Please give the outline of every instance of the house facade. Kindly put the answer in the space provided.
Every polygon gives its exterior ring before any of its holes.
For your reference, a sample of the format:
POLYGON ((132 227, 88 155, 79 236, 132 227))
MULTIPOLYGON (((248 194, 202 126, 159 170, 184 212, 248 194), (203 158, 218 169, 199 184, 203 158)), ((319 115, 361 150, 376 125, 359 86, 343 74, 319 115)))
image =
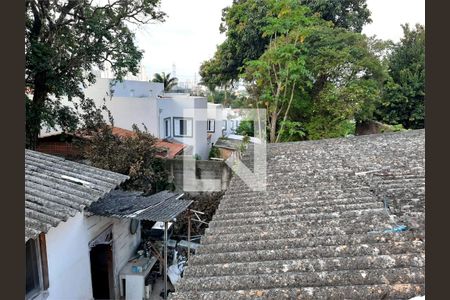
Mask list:
POLYGON ((141 191, 120 191, 119 185, 130 178, 124 175, 100 169, 36 151, 26 150, 25 155, 25 226, 26 278, 25 299, 48 300, 68 299, 72 300, 99 299, 148 299, 154 283, 144 281, 149 274, 161 276, 161 270, 167 273, 167 264, 158 262, 160 250, 155 250, 158 246, 147 238, 141 239, 141 221, 170 223, 191 205, 191 200, 181 199, 184 195, 168 191, 164 191, 145 197, 141 191), (151 252, 147 244, 152 243, 151 252))
POLYGON ((140 242, 139 222, 134 231, 130 232, 131 219, 122 220, 103 217, 86 212, 84 208, 95 202, 129 177, 123 175, 68 161, 61 158, 33 151, 26 150, 25 159, 25 237, 26 259, 26 299, 89 299, 105 297, 110 298, 118 298, 119 288, 118 273, 135 251, 140 242))
MULTIPOLYGON (((222 134, 223 120, 222 105, 208 103, 206 97, 197 97, 186 94, 164 93, 164 88, 162 83, 126 80, 113 84, 112 79, 98 78, 95 84, 86 88, 85 93, 86 97, 94 99, 98 107, 105 104, 114 118, 114 126, 131 130, 134 123, 139 126, 145 125, 149 132, 160 139, 168 139, 191 146, 185 150, 185 154, 198 155, 203 159, 207 159, 210 148, 222 134)), ((105 118, 109 117, 105 112, 105 118)))

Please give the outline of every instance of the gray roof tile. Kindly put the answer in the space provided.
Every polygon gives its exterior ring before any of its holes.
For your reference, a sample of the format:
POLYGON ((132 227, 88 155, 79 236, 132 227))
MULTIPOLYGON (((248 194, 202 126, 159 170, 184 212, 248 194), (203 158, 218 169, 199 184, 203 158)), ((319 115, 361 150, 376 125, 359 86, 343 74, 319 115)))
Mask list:
POLYGON ((34 238, 42 232, 46 233, 50 228, 55 227, 62 221, 67 221, 67 219, 99 199, 129 178, 128 176, 100 169, 90 166, 66 160, 62 158, 26 149, 25 155, 25 241, 31 238, 34 238))
MULTIPOLYGON (((248 188, 240 178, 234 176, 202 240, 196 255, 192 256, 183 278, 172 295, 171 300, 190 299, 337 299, 348 298, 371 299, 405 299, 424 294, 425 235, 424 228, 425 198, 425 130, 416 130, 397 133, 303 142, 272 144, 267 145, 267 192, 255 192, 248 188), (407 231, 390 232, 401 225, 407 225, 407 231)), ((250 168, 252 164, 251 144, 243 160, 250 168)))

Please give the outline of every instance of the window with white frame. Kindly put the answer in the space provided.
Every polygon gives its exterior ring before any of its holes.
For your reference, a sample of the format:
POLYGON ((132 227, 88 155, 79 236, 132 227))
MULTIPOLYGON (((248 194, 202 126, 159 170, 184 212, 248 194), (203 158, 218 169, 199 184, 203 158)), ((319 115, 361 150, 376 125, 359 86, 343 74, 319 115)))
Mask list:
POLYGON ((171 118, 169 117, 170 118, 165 118, 164 121, 164 137, 167 138, 171 136, 171 118))
POLYGON ((223 123, 223 130, 227 130, 227 126, 228 120, 224 120, 223 123))
POLYGON ((208 119, 207 122, 207 131, 210 132, 215 132, 215 120, 211 119, 208 119))
POLYGON ((186 118, 174 117, 173 119, 174 129, 173 127, 174 137, 192 137, 193 133, 193 122, 192 118, 186 118))
POLYGON ((31 299, 37 295, 42 291, 47 290, 49 285, 48 282, 48 273, 46 252, 45 239, 45 235, 41 234, 38 238, 34 239, 30 239, 25 243, 26 253, 26 288, 25 299, 31 299))

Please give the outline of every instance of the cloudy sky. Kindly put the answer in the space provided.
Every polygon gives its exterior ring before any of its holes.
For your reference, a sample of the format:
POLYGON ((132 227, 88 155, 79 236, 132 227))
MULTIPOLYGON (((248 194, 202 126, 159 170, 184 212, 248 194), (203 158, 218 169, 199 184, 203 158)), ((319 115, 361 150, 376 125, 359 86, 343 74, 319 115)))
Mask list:
MULTIPOLYGON (((182 81, 189 81, 199 80, 198 70, 201 62, 212 57, 218 44, 224 40, 224 35, 219 33, 219 25, 221 21, 221 9, 232 4, 232 0, 162 0, 161 9, 168 14, 165 23, 146 25, 136 29, 137 42, 140 48, 145 51, 144 58, 142 62, 146 69, 148 76, 152 79, 154 72, 172 72, 174 64, 176 67, 176 76, 182 81)), ((363 33, 370 35, 375 35, 383 39, 390 39, 398 41, 402 35, 400 24, 409 23, 425 23, 425 0, 366 0, 372 13, 372 23, 363 28, 363 33)))

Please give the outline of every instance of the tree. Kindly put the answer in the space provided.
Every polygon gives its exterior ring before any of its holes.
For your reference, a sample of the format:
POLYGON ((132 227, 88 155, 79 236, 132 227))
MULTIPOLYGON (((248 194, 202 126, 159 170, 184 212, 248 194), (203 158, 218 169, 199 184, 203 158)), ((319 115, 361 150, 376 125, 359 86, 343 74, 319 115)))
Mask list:
POLYGON ((91 132, 92 137, 83 148, 85 151, 85 157, 91 162, 93 166, 130 176, 130 180, 126 182, 124 188, 132 190, 142 190, 147 194, 151 194, 166 189, 167 185, 168 174, 162 159, 156 156, 164 150, 156 146, 157 139, 145 130, 143 131, 139 130, 137 126, 133 124, 133 130, 134 134, 126 137, 114 135, 112 131, 112 127, 105 124, 98 131, 91 132))
POLYGON ((387 59, 389 77, 385 83, 384 98, 382 102, 378 107, 377 114, 378 119, 390 124, 401 124, 405 128, 410 129, 424 128, 425 124, 425 26, 418 24, 413 29, 407 24, 402 26, 404 35, 400 42, 394 45, 392 51, 387 59))
POLYGON ((164 91, 167 92, 169 91, 178 84, 178 79, 175 77, 170 77, 171 74, 169 72, 166 76, 165 72, 161 72, 163 73, 155 73, 154 75, 154 79, 151 81, 156 82, 163 83, 164 85, 164 91))
MULTIPOLYGON (((218 86, 229 85, 234 81, 238 80, 243 71, 245 63, 249 61, 258 59, 265 51, 270 42, 270 37, 263 34, 265 25, 267 27, 267 17, 274 11, 277 1, 273 0, 234 0, 232 5, 223 9, 222 14, 222 22, 220 26, 220 32, 226 34, 226 38, 224 42, 218 46, 215 54, 213 58, 204 62, 200 69, 200 74, 205 85, 211 89, 218 86)), ((309 16, 316 15, 320 15, 324 20, 332 22, 334 26, 357 32, 360 32, 364 24, 370 23, 370 12, 367 7, 366 0, 309 0, 305 1, 297 1, 297 4, 301 4, 310 8, 309 16)))
POLYGON ((122 79, 124 75, 130 72, 134 74, 138 73, 138 65, 142 57, 142 51, 138 49, 134 43, 134 35, 126 25, 130 23, 143 24, 153 21, 163 21, 165 14, 159 10, 160 0, 141 0, 137 1, 125 0, 109 1, 103 4, 94 4, 93 1, 85 0, 50 1, 26 0, 25 49, 26 66, 25 71, 25 88, 32 91, 32 96, 26 95, 26 147, 35 148, 41 126, 54 127, 58 125, 64 128, 72 129, 76 127, 79 117, 75 112, 61 103, 62 96, 66 96, 70 101, 85 100, 83 88, 95 82, 95 77, 92 70, 96 66, 103 70, 105 63, 110 63, 118 81, 122 79))
POLYGON ((371 41, 361 34, 352 32, 339 28, 325 27, 321 26, 315 29, 305 41, 308 54, 306 65, 312 75, 313 81, 312 85, 306 90, 304 103, 293 109, 300 109, 303 115, 303 122, 309 139, 327 138, 344 136, 347 130, 349 120, 354 119, 358 122, 372 119, 377 103, 381 100, 382 84, 385 77, 384 69, 375 51, 370 45, 371 41))
POLYGON ((258 60, 246 62, 244 77, 248 83, 248 88, 256 107, 267 108, 270 134, 269 142, 278 142, 295 138, 304 138, 313 139, 317 138, 343 136, 348 132, 348 124, 351 119, 363 120, 371 118, 377 102, 380 98, 383 76, 383 67, 370 45, 370 41, 363 35, 333 26, 309 13, 307 7, 299 5, 297 1, 283 0, 276 3, 265 19, 267 25, 263 34, 269 36, 271 41, 267 49, 258 60))
POLYGON ((312 12, 319 13, 322 18, 333 23, 336 27, 340 27, 346 29, 357 32, 361 32, 364 25, 368 24, 372 22, 370 18, 371 13, 367 6, 366 0, 303 0, 302 3, 310 8, 312 12))

